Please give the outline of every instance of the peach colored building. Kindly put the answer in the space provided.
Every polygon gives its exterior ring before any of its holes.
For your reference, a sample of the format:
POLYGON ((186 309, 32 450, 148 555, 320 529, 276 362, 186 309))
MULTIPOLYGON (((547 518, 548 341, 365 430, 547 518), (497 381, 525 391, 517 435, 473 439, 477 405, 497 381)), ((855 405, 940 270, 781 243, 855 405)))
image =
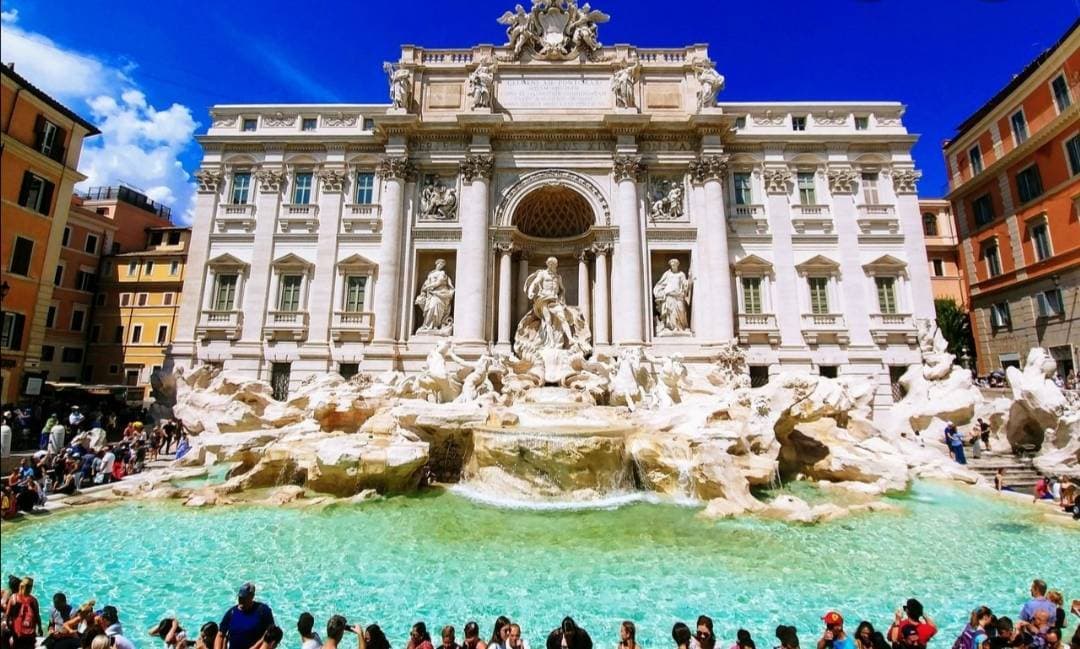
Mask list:
POLYGON ((0 65, 0 224, 0 289, 2 293, 2 311, 0 333, 0 402, 7 403, 40 393, 47 375, 41 357, 47 331, 46 320, 53 301, 55 273, 61 258, 63 232, 68 225, 73 186, 86 178, 77 169, 84 138, 100 133, 93 125, 34 86, 7 65, 0 65))
POLYGON ((982 374, 1010 365, 1022 365, 1029 350, 1037 345, 1049 349, 1063 375, 1080 363, 1080 160, 1080 23, 1078 19, 1056 44, 1041 54, 959 127, 956 135, 943 146, 951 185, 947 199, 951 200, 957 223, 963 273, 967 283, 978 357, 978 371, 982 374))
POLYGON ((950 203, 943 199, 920 199, 919 203, 934 299, 952 299, 960 306, 966 305, 966 296, 960 269, 958 239, 950 203))

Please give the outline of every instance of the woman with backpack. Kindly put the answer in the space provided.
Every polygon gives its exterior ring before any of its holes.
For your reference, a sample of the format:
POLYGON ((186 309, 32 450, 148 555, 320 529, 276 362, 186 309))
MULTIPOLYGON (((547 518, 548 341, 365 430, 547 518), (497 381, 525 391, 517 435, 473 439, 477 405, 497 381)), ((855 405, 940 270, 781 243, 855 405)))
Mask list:
POLYGON ((19 582, 17 593, 9 598, 5 612, 5 616, 12 638, 12 649, 34 649, 37 636, 42 634, 42 623, 38 600, 32 595, 33 579, 26 577, 19 582))

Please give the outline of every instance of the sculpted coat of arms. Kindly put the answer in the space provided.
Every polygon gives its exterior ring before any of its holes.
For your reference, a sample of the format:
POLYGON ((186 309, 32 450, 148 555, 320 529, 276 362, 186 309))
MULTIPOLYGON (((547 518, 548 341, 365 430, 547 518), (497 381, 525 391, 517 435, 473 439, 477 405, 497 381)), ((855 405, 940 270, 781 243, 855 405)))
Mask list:
POLYGON ((515 10, 506 12, 497 22, 507 26, 508 47, 512 50, 511 60, 517 60, 526 53, 538 58, 549 60, 566 60, 582 54, 592 56, 602 47, 597 36, 597 25, 608 21, 611 16, 592 9, 588 2, 578 7, 577 0, 533 0, 531 10, 526 12, 520 4, 515 6, 515 10))

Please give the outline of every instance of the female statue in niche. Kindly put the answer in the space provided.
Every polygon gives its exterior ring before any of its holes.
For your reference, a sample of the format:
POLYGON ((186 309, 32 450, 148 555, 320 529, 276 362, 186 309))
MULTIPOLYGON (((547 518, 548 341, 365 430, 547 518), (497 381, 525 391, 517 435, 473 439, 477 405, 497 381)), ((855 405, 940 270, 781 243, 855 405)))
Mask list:
POLYGON ((444 259, 436 259, 435 267, 427 276, 414 303, 420 308, 423 314, 422 323, 416 333, 425 334, 447 335, 452 331, 453 319, 450 314, 455 290, 452 280, 445 270, 446 263, 444 259))
POLYGON ((680 271, 678 259, 669 259, 669 268, 658 281, 653 290, 653 294, 657 313, 657 335, 689 332, 690 327, 689 310, 692 284, 684 272, 680 271))

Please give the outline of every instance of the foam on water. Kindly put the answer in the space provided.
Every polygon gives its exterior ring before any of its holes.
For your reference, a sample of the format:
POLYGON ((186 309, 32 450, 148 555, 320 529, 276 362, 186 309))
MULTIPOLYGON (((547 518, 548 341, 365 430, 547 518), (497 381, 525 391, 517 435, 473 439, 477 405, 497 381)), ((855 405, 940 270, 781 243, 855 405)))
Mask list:
POLYGON ((294 623, 301 611, 312 611, 321 629, 330 613, 343 613, 350 621, 381 624, 396 647, 404 646, 409 626, 419 619, 434 628, 477 619, 486 635, 495 616, 505 614, 521 624, 531 645, 542 648, 545 634, 569 613, 590 631, 598 647, 616 645, 619 620, 635 620, 643 646, 653 649, 669 646, 672 622, 712 614, 719 637, 729 645, 739 627, 750 629, 760 646, 773 646, 772 630, 781 622, 798 626, 805 646, 812 646, 826 610, 837 607, 853 625, 863 618, 885 627, 904 598, 918 596, 943 629, 935 646, 948 646, 962 627, 965 612, 982 603, 1015 618, 1032 577, 1041 576, 1068 592, 1080 586, 1080 567, 1072 550, 1080 544, 1080 528, 1042 523, 1031 508, 941 485, 919 484, 907 495, 892 499, 904 512, 867 514, 817 526, 792 525, 749 518, 715 522, 696 518, 697 509, 635 501, 614 509, 538 511, 489 507, 452 493, 307 509, 252 506, 191 510, 172 503, 130 503, 71 512, 4 526, 0 541, 0 572, 34 575, 42 602, 62 590, 77 604, 94 597, 99 605, 115 604, 139 647, 156 646, 144 631, 163 617, 178 614, 190 631, 221 616, 245 580, 258 584, 260 598, 272 604, 289 646, 297 646, 294 623))
POLYGON ((600 497, 588 500, 524 500, 493 494, 469 484, 463 483, 451 486, 448 490, 452 493, 480 504, 500 508, 539 511, 569 511, 612 510, 629 504, 642 503, 688 507, 696 507, 703 504, 696 499, 685 497, 669 497, 655 492, 635 491, 624 491, 606 494, 600 497))

